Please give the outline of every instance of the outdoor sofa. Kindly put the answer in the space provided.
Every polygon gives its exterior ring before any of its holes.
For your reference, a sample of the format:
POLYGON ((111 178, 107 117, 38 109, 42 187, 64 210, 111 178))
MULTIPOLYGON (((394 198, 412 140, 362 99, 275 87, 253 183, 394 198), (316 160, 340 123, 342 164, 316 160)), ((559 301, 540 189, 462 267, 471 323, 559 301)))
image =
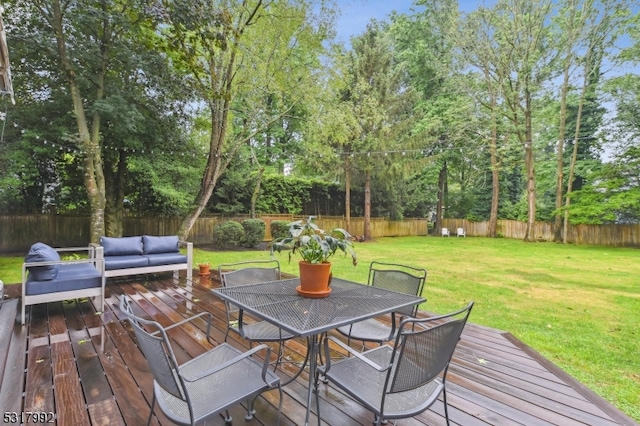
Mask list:
POLYGON ((192 280, 192 265, 193 243, 180 241, 177 236, 152 236, 144 235, 131 237, 101 237, 100 244, 92 244, 87 247, 53 248, 40 242, 33 245, 26 257, 22 269, 22 299, 21 322, 25 324, 25 308, 30 305, 79 298, 96 297, 96 310, 102 311, 103 307, 106 278, 142 274, 186 270, 187 279, 192 280), (63 261, 60 256, 62 252, 72 253, 87 252, 82 258, 78 257, 63 261), (181 245, 186 246, 186 254, 182 254, 179 249, 181 245))
POLYGON ((193 243, 179 240, 178 236, 157 236, 144 235, 140 236, 120 237, 100 237, 100 244, 95 246, 97 256, 104 259, 104 278, 173 271, 186 270, 187 279, 192 280, 193 254, 193 243), (181 246, 186 246, 186 254, 182 254, 179 250, 181 246))

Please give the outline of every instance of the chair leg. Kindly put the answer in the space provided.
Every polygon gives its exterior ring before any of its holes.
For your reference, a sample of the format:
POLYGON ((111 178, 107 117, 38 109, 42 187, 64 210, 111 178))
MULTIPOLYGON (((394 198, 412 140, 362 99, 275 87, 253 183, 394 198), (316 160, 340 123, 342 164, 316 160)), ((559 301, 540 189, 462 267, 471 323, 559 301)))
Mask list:
POLYGON ((152 402, 150 409, 150 413, 148 418, 147 425, 148 426, 152 423, 151 422, 153 415, 154 408, 156 400, 156 396, 154 391, 153 395, 152 402))
POLYGON ((449 426, 450 423, 449 422, 448 410, 447 397, 446 390, 446 386, 444 386, 443 389, 443 397, 445 416, 447 426, 449 426))
POLYGON ((258 396, 257 394, 254 398, 247 399, 247 413, 245 416, 245 420, 248 421, 252 420, 255 414, 254 403, 258 396))
POLYGON ((274 372, 276 372, 278 366, 282 363, 284 352, 284 341, 280 340, 279 345, 276 362, 275 361, 274 368, 274 372))
POLYGON ((232 422, 232 418, 229 414, 228 410, 225 410, 225 416, 224 420, 226 424, 231 424, 232 422))
POLYGON ((279 426, 280 424, 281 412, 283 401, 283 395, 282 386, 280 383, 278 386, 279 396, 279 400, 278 413, 276 426, 279 426))

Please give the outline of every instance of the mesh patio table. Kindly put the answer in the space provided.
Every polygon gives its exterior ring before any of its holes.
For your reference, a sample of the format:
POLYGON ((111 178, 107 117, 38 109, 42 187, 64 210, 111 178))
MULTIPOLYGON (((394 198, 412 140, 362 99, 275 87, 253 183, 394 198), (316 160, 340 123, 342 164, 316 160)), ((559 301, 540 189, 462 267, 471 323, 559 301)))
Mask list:
POLYGON ((424 298, 352 282, 334 277, 331 282, 331 293, 325 298, 309 298, 300 296, 295 289, 300 283, 298 278, 217 289, 212 290, 213 294, 238 306, 242 315, 244 311, 270 322, 297 336, 308 338, 309 378, 307 409, 304 425, 308 425, 312 395, 312 388, 315 378, 320 336, 330 330, 410 306, 424 302, 424 298))

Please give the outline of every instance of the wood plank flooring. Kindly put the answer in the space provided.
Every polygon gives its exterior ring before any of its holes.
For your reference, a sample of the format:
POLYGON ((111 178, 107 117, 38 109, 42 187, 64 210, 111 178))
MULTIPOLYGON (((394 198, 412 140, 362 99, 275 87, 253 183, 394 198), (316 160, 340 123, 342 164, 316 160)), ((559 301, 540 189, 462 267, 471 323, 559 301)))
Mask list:
MULTIPOLYGON (((215 324, 211 332, 214 345, 223 341, 226 329, 223 303, 208 291, 219 284, 215 274, 208 278, 194 278, 193 286, 187 286, 183 276, 164 275, 109 279, 104 313, 97 312, 89 300, 58 302, 27 307, 27 325, 22 327, 16 322, 10 347, 0 349, 8 354, 4 359, 20 368, 5 368, 0 388, 0 407, 9 412, 19 406, 23 412, 55 413, 54 423, 60 425, 140 425, 146 423, 152 394, 152 376, 147 363, 137 346, 133 333, 117 306, 123 294, 131 295, 137 311, 165 325, 204 311, 212 312, 215 324)), ((453 425, 638 425, 634 421, 599 397, 508 333, 473 324, 473 312, 450 366, 447 384, 450 420, 453 425)), ((330 384, 320 386, 320 416, 322 425, 370 425, 374 416, 330 384)), ((308 375, 304 372, 285 388, 280 425, 300 425, 305 421, 308 375)), ((178 362, 183 362, 213 347, 204 338, 203 323, 174 329, 170 335, 178 362)), ((246 423, 244 406, 235 407, 231 412, 236 424, 275 426, 277 418, 278 393, 272 390, 256 400, 256 416, 246 423)), ((291 362, 283 366, 280 373, 284 379, 292 376, 306 353, 306 342, 302 339, 294 339, 287 343, 285 355, 291 362)), ((397 425, 445 425, 444 407, 440 399, 431 409, 416 417, 398 421, 397 425)), ((249 346, 231 333, 228 342, 245 351, 249 346)), ((151 424, 170 424, 157 408, 151 424)), ((224 425, 223 417, 217 417, 207 424, 224 425)), ((310 424, 317 424, 315 403, 310 424)))

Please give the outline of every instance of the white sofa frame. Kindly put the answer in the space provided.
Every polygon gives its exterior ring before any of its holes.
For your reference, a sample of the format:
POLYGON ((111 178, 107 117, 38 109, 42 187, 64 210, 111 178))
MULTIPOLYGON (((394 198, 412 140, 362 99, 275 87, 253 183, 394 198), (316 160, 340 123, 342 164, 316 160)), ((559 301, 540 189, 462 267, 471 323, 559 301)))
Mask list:
POLYGON ((21 324, 25 325, 25 306, 43 303, 62 301, 70 299, 96 297, 95 304, 96 310, 102 312, 104 304, 104 291, 105 287, 104 272, 104 260, 96 256, 96 247, 87 247, 54 248, 58 253, 69 252, 79 252, 88 251, 88 259, 78 259, 42 262, 31 262, 23 263, 22 270, 22 293, 21 316, 21 324), (96 287, 66 291, 46 293, 34 295, 26 295, 27 268, 35 266, 74 264, 75 263, 93 263, 103 277, 101 287, 96 287))
MULTIPOLYGON (((107 270, 105 269, 103 273, 103 282, 107 278, 142 274, 157 273, 161 272, 186 270, 187 281, 192 281, 193 267, 193 243, 180 240, 179 243, 179 247, 186 247, 187 262, 183 263, 160 265, 141 267, 127 268, 107 270)), ((104 259, 103 248, 102 246, 96 244, 92 244, 96 251, 96 257, 104 259)))

